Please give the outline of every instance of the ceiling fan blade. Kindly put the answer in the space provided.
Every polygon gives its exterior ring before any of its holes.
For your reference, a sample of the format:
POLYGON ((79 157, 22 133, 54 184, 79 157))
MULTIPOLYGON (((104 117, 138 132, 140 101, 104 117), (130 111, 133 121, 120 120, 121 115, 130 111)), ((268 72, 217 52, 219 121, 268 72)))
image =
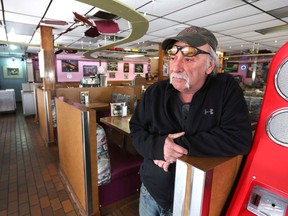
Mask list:
POLYGON ((68 22, 59 20, 43 20, 39 22, 41 23, 51 25, 68 25, 68 22))
POLYGON ((60 49, 56 51, 55 54, 56 55, 62 53, 63 51, 64 50, 60 49))
POLYGON ((70 54, 74 54, 78 52, 77 50, 71 49, 67 49, 66 48, 65 53, 70 54))
POLYGON ((93 15, 94 18, 98 18, 108 20, 116 19, 117 17, 118 16, 107 12, 106 12, 100 10, 93 15))
POLYGON ((76 19, 81 21, 90 26, 93 27, 93 23, 91 22, 85 17, 81 15, 76 12, 73 12, 74 15, 76 19))
POLYGON ((100 34, 97 28, 95 27, 90 27, 89 29, 85 31, 84 35, 88 37, 92 37, 93 38, 99 36, 100 34))
POLYGON ((114 34, 118 32, 120 31, 118 30, 120 30, 118 25, 115 21, 111 20, 94 20, 95 23, 98 30, 101 34, 114 34))

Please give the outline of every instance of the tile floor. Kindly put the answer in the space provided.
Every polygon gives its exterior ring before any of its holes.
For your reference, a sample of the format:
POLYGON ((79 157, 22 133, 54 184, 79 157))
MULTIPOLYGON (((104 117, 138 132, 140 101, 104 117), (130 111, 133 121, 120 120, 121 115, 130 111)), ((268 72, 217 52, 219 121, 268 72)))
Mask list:
POLYGON ((29 117, 23 116, 22 109, 22 104, 17 104, 17 108, 16 113, 0 113, 0 216, 26 216, 30 215, 34 216, 55 216, 66 215, 70 216, 79 215, 77 208, 74 203, 65 187, 64 183, 60 177, 58 171, 58 150, 56 146, 47 148, 44 143, 39 133, 39 130, 35 122, 34 117, 29 117))

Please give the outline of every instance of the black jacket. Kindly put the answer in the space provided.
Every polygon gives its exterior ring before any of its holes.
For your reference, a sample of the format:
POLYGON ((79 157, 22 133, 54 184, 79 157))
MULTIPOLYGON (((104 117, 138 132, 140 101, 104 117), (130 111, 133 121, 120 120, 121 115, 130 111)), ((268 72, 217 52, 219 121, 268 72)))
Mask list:
POLYGON ((173 203, 173 199, 175 175, 175 163, 169 166, 169 172, 166 172, 153 163, 153 159, 164 160, 163 150, 164 142, 168 134, 185 131, 185 136, 174 140, 178 144, 184 147, 188 150, 190 156, 203 156, 220 157, 227 156, 244 155, 248 153, 251 147, 252 139, 251 130, 247 106, 241 88, 231 75, 221 73, 216 75, 209 75, 204 85, 199 91, 195 93, 191 102, 186 124, 182 124, 175 114, 175 105, 179 93, 169 82, 169 80, 160 81, 148 87, 136 108, 130 121, 131 138, 138 152, 143 156, 144 160, 140 172, 142 182, 159 205, 166 209, 172 208, 173 203))

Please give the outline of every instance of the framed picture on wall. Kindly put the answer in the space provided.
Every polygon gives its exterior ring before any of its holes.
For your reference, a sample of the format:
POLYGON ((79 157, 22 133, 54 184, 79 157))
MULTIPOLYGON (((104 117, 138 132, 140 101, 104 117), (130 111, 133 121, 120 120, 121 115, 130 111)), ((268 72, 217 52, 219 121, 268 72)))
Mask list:
POLYGON ((248 68, 247 66, 246 74, 246 78, 252 78, 252 77, 253 68, 252 68, 250 64, 248 68))
POLYGON ((227 64, 224 70, 224 72, 229 73, 236 73, 238 72, 239 64, 238 62, 227 62, 227 64))
POLYGON ((110 72, 112 73, 109 73, 109 78, 115 78, 116 76, 114 72, 110 72))
POLYGON ((107 62, 107 71, 110 72, 117 72, 118 70, 118 63, 113 61, 114 62, 107 62))
POLYGON ((128 73, 129 71, 129 63, 124 63, 124 70, 123 68, 124 73, 128 73))
POLYGON ((135 64, 135 67, 134 72, 137 73, 143 73, 143 64, 135 64))
POLYGON ((23 78, 23 74, 21 70, 22 69, 17 67, 3 66, 3 77, 6 78, 23 78))
POLYGON ((79 71, 78 64, 78 60, 62 60, 62 72, 77 72, 79 71))
POLYGON ((97 66, 95 65, 83 65, 83 76, 88 76, 97 74, 97 66))
POLYGON ((168 76, 169 67, 169 63, 167 61, 163 63, 163 70, 162 68, 163 72, 163 76, 168 76))

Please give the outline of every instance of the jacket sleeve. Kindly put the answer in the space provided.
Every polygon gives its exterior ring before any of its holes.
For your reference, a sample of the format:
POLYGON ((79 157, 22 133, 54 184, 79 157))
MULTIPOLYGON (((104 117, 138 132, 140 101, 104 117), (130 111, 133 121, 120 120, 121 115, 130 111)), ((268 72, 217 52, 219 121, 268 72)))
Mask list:
POLYGON ((132 139, 133 144, 138 152, 143 158, 147 159, 151 159, 164 160, 164 154, 163 149, 165 140, 167 136, 166 134, 162 136, 157 133, 152 133, 148 131, 149 123, 146 112, 147 112, 146 108, 145 107, 145 100, 146 94, 144 94, 139 102, 136 107, 130 121, 130 135, 132 139))

